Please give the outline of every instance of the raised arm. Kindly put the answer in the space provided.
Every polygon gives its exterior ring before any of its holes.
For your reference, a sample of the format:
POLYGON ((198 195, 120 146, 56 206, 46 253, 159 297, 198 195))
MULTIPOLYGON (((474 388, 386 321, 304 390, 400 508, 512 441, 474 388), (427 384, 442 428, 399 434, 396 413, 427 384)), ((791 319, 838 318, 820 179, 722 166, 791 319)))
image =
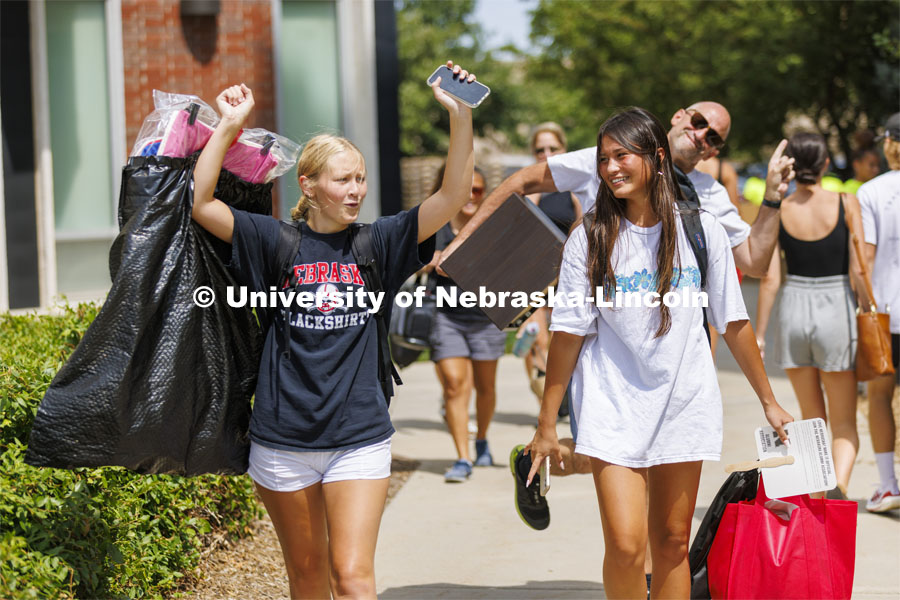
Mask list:
MULTIPOLYGON (((470 197, 474 164, 472 117, 471 109, 447 94, 439 87, 440 77, 431 85, 436 100, 447 109, 450 119, 450 143, 441 187, 421 204, 418 215, 418 240, 420 244, 433 235, 463 207, 470 197)), ((448 61, 447 65, 462 79, 475 80, 475 76, 448 61)))
MULTIPOLYGON (((736 266, 747 275, 760 278, 764 276, 770 263, 777 239, 780 219, 780 209, 763 204, 751 228, 750 234, 747 240, 733 249, 736 266)), ((764 200, 775 204, 779 207, 790 182, 794 177, 793 165, 795 159, 784 157, 783 152, 788 140, 782 140, 770 158, 766 180, 766 188, 764 200)))
POLYGON ((761 279, 758 295, 756 329, 756 338, 761 355, 764 359, 765 343, 764 339, 767 331, 771 313, 780 284, 781 276, 781 260, 779 247, 776 242, 776 248, 773 253, 770 266, 767 272, 761 279))
POLYGON ((452 254, 459 245, 466 239, 513 193, 524 195, 535 193, 542 193, 558 191, 545 160, 519 170, 505 180, 484 200, 476 212, 455 238, 442 252, 442 261, 452 254))
POLYGON ((232 239, 234 224, 233 214, 227 205, 213 196, 226 152, 240 131, 242 126, 254 105, 252 92, 244 83, 226 88, 216 99, 222 119, 201 153, 194 170, 194 202, 192 210, 192 218, 202 227, 221 240, 230 243, 232 239))

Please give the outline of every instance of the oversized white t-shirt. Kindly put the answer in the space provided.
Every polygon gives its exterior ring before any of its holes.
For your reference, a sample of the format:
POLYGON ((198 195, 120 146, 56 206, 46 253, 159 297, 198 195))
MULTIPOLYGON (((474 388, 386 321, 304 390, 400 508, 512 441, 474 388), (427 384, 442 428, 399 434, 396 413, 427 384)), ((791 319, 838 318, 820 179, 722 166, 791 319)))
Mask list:
MULTIPOLYGON (((596 146, 549 157, 547 162, 554 182, 559 191, 568 191, 576 195, 583 207, 585 214, 594 206, 601 181, 597 173, 596 146)), ((727 233, 731 248, 736 247, 747 239, 750 233, 750 226, 742 220, 737 210, 731 202, 727 190, 711 176, 696 169, 687 174, 697 192, 702 208, 714 215, 727 233)))
POLYGON ((880 311, 890 307, 890 329, 892 333, 900 334, 900 171, 892 170, 879 176, 862 185, 857 192, 861 208, 865 241, 877 246, 872 278, 873 292, 880 311))
MULTIPOLYGON (((586 337, 572 378, 572 400, 578 426, 576 452, 619 465, 638 468, 660 464, 704 460, 719 460, 722 442, 722 417, 721 396, 700 309, 689 306, 671 307, 671 331, 659 338, 654 337, 659 324, 660 308, 632 307, 598 307, 597 301, 580 306, 554 306, 550 329, 586 337)), ((701 220, 708 240, 709 260, 707 282, 709 324, 723 333, 729 322, 748 319, 725 230, 712 215, 701 210, 701 220)), ((656 291, 656 255, 662 224, 645 229, 624 221, 612 257, 618 290, 648 292, 656 291)), ((567 298, 571 292, 593 298, 586 269, 587 240, 583 224, 573 231, 565 246, 557 291, 567 298)), ((700 274, 692 251, 677 218, 678 240, 675 268, 681 263, 681 278, 676 269, 672 291, 687 288, 689 295, 700 290, 700 274)))

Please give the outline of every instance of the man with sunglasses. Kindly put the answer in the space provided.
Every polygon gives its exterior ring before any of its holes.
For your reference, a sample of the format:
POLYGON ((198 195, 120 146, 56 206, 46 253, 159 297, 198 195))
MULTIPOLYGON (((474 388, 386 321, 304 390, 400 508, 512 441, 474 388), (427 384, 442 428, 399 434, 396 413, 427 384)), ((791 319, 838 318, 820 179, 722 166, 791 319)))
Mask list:
MULTIPOLYGON (((766 273, 778 234, 780 202, 793 175, 790 166, 793 161, 781 155, 787 140, 781 142, 770 159, 766 185, 765 200, 752 227, 744 222, 731 202, 726 189, 711 176, 693 168, 702 160, 716 156, 724 145, 731 126, 730 115, 724 106, 715 102, 703 101, 678 110, 672 117, 668 138, 674 164, 689 178, 698 195, 702 208, 716 216, 728 234, 737 267, 748 276, 761 277, 766 273)), ((567 191, 574 194, 582 204, 585 213, 594 206, 600 183, 596 165, 596 146, 583 149, 554 156, 518 171, 505 180, 487 197, 478 211, 443 254, 444 260, 501 204, 514 192, 522 195, 543 192, 567 191)))

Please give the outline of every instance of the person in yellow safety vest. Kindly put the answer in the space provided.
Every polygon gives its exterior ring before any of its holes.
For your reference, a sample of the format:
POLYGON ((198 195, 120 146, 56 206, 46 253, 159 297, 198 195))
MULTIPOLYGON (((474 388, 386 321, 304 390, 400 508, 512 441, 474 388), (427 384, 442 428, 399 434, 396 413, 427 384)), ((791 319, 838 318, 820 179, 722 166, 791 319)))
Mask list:
MULTIPOLYGON (((765 190, 765 180, 755 177, 751 177, 746 180, 743 191, 743 195, 746 200, 756 205, 760 205, 762 201, 765 190)), ((821 183, 821 187, 826 190, 838 193, 846 191, 844 188, 844 183, 840 178, 830 175, 822 178, 821 183)))
MULTIPOLYGON (((765 191, 765 181, 757 177, 751 177, 746 180, 743 190, 743 197, 748 201, 758 206, 761 204, 765 191)), ((825 190, 838 193, 852 193, 852 191, 845 186, 853 181, 849 179, 846 185, 840 178, 833 175, 823 176, 821 183, 821 187, 825 190)), ((854 189, 858 189, 860 182, 857 181, 854 189)))
POLYGON ((833 175, 829 175, 822 177, 821 184, 820 184, 823 190, 839 193, 844 192, 844 185, 843 181, 839 178, 833 175))
POLYGON ((757 206, 761 205, 766 190, 765 180, 757 177, 749 177, 746 181, 742 192, 744 199, 757 206))

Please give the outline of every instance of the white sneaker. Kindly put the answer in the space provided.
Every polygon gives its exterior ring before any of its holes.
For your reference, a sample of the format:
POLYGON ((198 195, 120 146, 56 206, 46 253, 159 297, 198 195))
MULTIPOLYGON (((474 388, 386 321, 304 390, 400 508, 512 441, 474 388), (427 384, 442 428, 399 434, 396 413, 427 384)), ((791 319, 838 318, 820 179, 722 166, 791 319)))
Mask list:
POLYGON ((896 509, 900 509, 900 493, 890 490, 881 490, 880 487, 866 503, 866 509, 871 512, 877 513, 881 513, 896 509))

